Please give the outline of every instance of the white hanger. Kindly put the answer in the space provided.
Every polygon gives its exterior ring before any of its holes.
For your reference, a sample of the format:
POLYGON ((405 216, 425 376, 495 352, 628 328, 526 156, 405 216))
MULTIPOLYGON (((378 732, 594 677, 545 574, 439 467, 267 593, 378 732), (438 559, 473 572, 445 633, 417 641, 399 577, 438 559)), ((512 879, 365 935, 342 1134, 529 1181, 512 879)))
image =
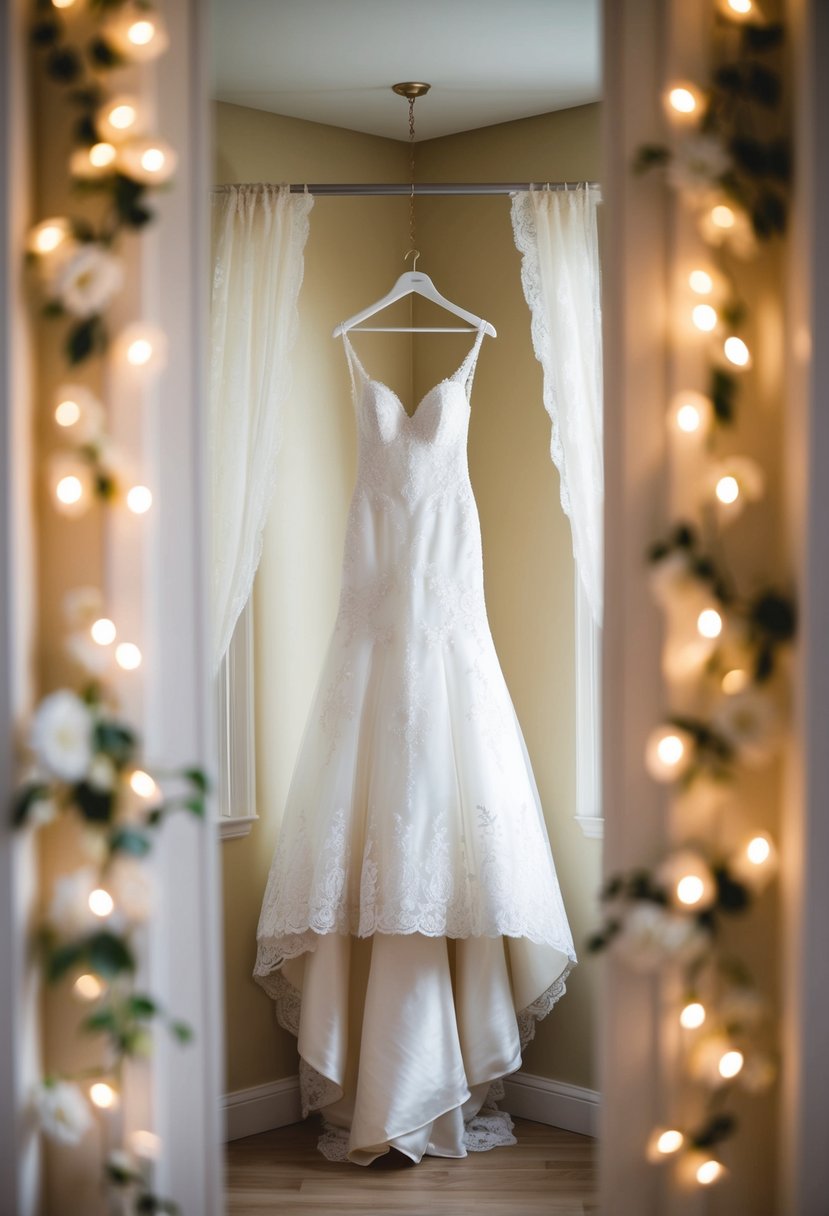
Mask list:
POLYGON ((422 332, 429 333, 468 332, 483 327, 485 333, 493 337, 497 336, 495 328, 489 323, 448 300, 438 292, 429 276, 416 270, 416 262, 420 255, 417 250, 409 250, 405 257, 414 252, 414 270, 401 274, 389 294, 337 326, 333 332, 333 337, 337 337, 359 326, 362 332, 422 332), (469 323, 469 327, 401 326, 371 327, 360 325, 364 321, 409 294, 418 294, 435 303, 469 323))

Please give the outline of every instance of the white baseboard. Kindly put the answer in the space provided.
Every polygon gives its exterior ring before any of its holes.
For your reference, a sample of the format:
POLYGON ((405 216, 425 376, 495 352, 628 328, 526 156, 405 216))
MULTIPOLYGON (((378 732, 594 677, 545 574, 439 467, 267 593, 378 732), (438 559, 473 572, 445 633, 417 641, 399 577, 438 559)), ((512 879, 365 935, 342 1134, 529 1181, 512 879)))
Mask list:
MULTIPOLYGON (((505 1098, 503 1104, 510 1114, 580 1134, 596 1137, 598 1132, 599 1094, 595 1091, 529 1074, 520 1072, 505 1081, 505 1098)), ((226 1141, 234 1140, 298 1122, 302 1118, 298 1076, 291 1076, 271 1083, 235 1091, 225 1096, 226 1141)))
POLYGON ((505 1097, 502 1105, 510 1114, 587 1136, 597 1137, 600 1094, 593 1090, 522 1072, 518 1072, 504 1081, 505 1097))
POLYGON ((300 1121, 302 1116, 298 1076, 294 1075, 269 1083, 232 1092, 224 1096, 225 1128, 225 1140, 230 1141, 253 1135, 300 1121))

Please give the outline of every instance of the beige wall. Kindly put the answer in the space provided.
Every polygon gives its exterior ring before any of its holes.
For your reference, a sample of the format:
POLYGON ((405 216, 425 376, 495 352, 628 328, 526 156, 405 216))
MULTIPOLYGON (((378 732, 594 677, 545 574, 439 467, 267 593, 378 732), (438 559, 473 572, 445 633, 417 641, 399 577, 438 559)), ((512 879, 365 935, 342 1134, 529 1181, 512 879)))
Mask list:
MULTIPOLYGON (((385 292, 400 270, 408 238, 408 203, 403 199, 317 199, 311 218, 292 393, 280 469, 255 595, 257 698, 257 795, 260 820, 249 837, 224 843, 227 1054, 227 1088, 231 1091, 286 1076, 297 1067, 293 1040, 275 1027, 270 1002, 251 981, 256 921, 291 771, 336 609, 345 516, 353 482, 355 442, 342 347, 328 337, 335 323, 385 292)), ((547 818, 578 951, 596 918, 593 897, 599 881, 599 843, 584 838, 574 821, 573 571, 569 531, 558 504, 558 479, 549 459, 549 424, 541 403, 541 372, 533 357, 509 215, 509 198, 422 199, 417 202, 417 242, 425 269, 447 295, 494 322, 499 339, 485 341, 475 386, 470 441, 470 470, 481 516, 489 616, 502 666, 527 739, 547 818)), ((409 152, 404 144, 219 103, 216 108, 217 181, 406 180, 409 152)), ((417 145, 420 180, 532 180, 597 178, 599 166, 598 106, 589 106, 417 145)), ((585 961, 570 980, 568 996, 540 1030, 524 1061, 528 1070, 575 1084, 595 1085, 591 1046, 595 987, 591 964, 585 961)), ((409 401, 457 366, 469 345, 468 336, 423 338, 364 335, 359 344, 371 369, 409 401)))

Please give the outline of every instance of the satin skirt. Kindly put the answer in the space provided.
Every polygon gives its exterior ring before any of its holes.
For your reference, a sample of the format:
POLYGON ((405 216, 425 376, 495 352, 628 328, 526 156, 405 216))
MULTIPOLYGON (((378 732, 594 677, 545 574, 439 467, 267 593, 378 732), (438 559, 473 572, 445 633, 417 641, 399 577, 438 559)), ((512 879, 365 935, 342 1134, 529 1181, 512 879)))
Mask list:
POLYGON ((522 1046, 531 1036, 535 1024, 564 992, 564 982, 571 963, 566 953, 519 938, 483 937, 452 939, 414 934, 361 938, 336 934, 318 936, 313 950, 286 962, 268 977, 280 1023, 297 1035, 304 1114, 321 1111, 326 1129, 319 1146, 327 1157, 367 1165, 393 1147, 417 1163, 424 1155, 463 1158, 468 1152, 513 1143, 510 1118, 493 1107, 491 1098, 499 1080, 520 1068, 522 1046))

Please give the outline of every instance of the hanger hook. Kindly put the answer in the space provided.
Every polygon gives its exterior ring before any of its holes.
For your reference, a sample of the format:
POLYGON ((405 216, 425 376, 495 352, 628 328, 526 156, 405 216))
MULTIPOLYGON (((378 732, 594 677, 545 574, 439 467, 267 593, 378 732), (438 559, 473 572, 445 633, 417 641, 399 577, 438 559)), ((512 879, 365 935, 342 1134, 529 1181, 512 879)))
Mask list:
POLYGON ((404 261, 407 260, 410 255, 414 254, 412 271, 414 272, 416 271, 416 264, 418 259, 421 255, 419 250, 411 248, 405 252, 404 257, 404 261))

